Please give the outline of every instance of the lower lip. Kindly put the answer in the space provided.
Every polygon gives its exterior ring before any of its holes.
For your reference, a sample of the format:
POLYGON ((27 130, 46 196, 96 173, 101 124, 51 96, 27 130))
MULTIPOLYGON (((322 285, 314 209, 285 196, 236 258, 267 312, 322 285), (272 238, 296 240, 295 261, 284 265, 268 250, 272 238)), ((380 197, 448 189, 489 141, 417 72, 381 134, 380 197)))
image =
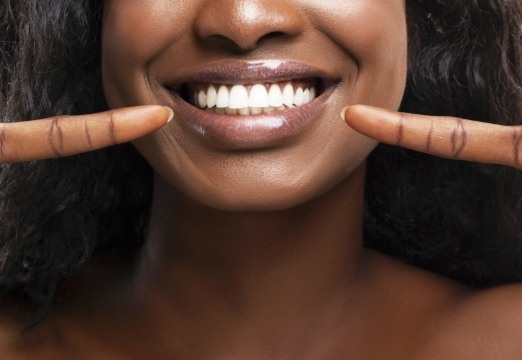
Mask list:
POLYGON ((176 116, 182 126, 201 137, 218 145, 234 149, 250 149, 271 146, 298 135, 307 129, 319 115, 325 106, 327 100, 334 90, 333 86, 312 101, 304 105, 267 114, 249 116, 231 115, 221 115, 209 113, 188 103, 177 93, 171 92, 175 110, 176 116))

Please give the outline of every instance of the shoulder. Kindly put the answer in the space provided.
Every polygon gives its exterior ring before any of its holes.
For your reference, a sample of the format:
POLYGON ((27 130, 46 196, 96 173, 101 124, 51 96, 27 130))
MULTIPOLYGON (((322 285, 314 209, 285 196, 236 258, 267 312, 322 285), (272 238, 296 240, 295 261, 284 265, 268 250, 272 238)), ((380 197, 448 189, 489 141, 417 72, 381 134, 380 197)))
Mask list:
POLYGON ((412 334, 417 334, 416 359, 429 360, 450 359, 469 360, 493 359, 522 360, 522 284, 510 285, 481 290, 467 287, 459 283, 380 255, 377 258, 380 265, 379 277, 386 285, 389 293, 395 293, 396 302, 403 304, 401 314, 402 318, 410 318, 411 324, 410 329, 412 334))
POLYGON ((453 305, 448 307, 445 314, 438 323, 431 342, 432 347, 436 348, 438 353, 442 353, 441 358, 476 359, 522 359, 522 285, 511 285, 473 292, 457 301, 453 305))

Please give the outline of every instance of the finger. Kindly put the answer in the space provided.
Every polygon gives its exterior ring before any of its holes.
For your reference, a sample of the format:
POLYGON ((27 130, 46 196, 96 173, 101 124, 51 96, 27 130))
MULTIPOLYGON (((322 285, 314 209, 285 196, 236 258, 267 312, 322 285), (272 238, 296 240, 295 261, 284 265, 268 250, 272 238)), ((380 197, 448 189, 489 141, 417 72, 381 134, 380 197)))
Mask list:
POLYGON ((374 107, 359 105, 354 105, 343 110, 342 116, 350 127, 363 134, 379 141, 446 158, 504 165, 522 168, 522 126, 505 126, 468 120, 452 117, 427 116, 395 112, 374 107))
POLYGON ((39 120, 0 124, 0 163, 20 162, 50 158, 68 156, 134 140, 160 128, 172 119, 173 113, 171 109, 156 105, 118 109, 96 114, 76 116, 61 116, 39 120))

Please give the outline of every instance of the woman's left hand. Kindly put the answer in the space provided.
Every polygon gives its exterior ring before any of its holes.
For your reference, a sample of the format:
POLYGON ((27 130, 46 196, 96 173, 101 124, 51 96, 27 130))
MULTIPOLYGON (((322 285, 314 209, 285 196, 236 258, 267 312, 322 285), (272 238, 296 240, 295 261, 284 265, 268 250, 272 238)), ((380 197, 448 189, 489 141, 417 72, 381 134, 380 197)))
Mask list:
POLYGON ((506 165, 522 169, 522 126, 505 126, 451 117, 426 116, 422 115, 395 112, 375 107, 360 105, 355 105, 343 109, 342 117, 351 128, 367 136, 382 142, 446 158, 486 163, 506 165))

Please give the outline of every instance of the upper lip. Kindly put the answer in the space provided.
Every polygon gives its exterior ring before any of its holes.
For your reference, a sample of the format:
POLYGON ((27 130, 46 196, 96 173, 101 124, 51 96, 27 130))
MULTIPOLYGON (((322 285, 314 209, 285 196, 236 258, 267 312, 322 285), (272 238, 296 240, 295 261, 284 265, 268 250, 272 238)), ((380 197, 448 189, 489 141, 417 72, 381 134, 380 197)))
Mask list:
POLYGON ((191 83, 207 83, 228 85, 243 84, 245 85, 263 82, 268 83, 273 83, 308 78, 318 78, 325 82, 334 83, 338 81, 323 71, 313 66, 306 64, 292 61, 276 60, 258 60, 256 61, 224 61, 205 65, 185 72, 185 74, 166 86, 172 89, 178 89, 182 84, 191 83))

